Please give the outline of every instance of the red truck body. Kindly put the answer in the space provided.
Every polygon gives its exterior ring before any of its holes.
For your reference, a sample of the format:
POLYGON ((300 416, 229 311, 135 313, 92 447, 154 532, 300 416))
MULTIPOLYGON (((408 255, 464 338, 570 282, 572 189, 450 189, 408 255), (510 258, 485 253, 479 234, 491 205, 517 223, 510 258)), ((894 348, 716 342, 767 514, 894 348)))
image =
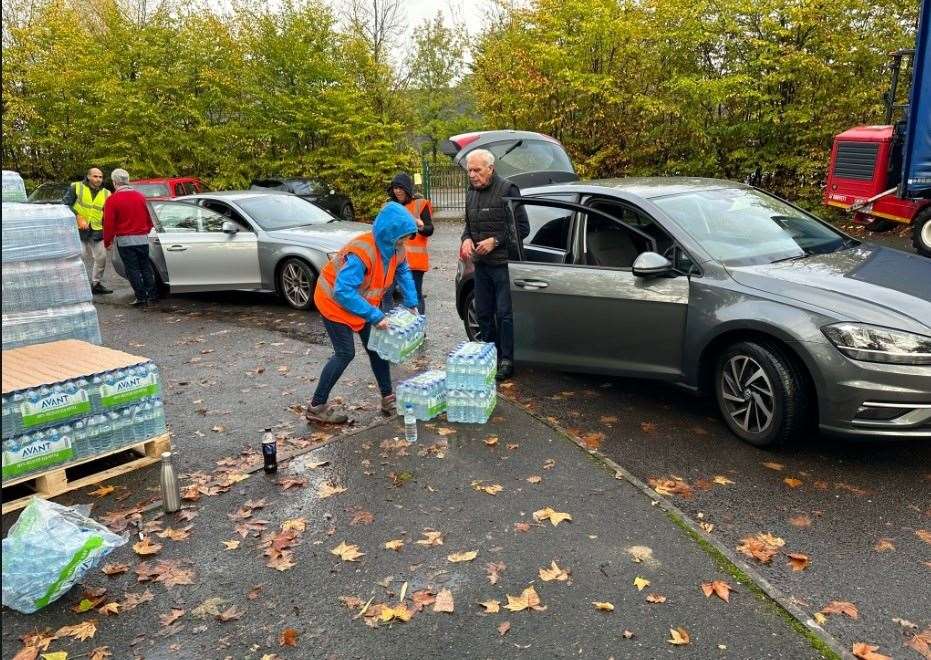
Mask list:
MULTIPOLYGON (((855 127, 836 136, 833 144, 827 181, 824 192, 824 204, 847 210, 854 204, 860 204, 896 186, 899 177, 889 177, 898 160, 893 153, 894 127, 889 125, 855 127)), ((910 224, 919 211, 931 204, 931 200, 900 198, 890 193, 868 204, 856 212, 855 220, 862 224, 869 224, 876 218, 904 224, 910 224)))

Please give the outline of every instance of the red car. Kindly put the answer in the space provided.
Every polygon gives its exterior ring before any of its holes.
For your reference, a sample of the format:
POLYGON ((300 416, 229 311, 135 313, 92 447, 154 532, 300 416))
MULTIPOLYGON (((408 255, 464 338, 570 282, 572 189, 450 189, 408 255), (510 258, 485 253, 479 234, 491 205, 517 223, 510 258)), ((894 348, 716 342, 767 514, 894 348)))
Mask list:
POLYGON ((129 183, 146 197, 172 198, 204 192, 209 192, 209 188, 197 177, 167 177, 165 178, 153 178, 133 180, 129 183))

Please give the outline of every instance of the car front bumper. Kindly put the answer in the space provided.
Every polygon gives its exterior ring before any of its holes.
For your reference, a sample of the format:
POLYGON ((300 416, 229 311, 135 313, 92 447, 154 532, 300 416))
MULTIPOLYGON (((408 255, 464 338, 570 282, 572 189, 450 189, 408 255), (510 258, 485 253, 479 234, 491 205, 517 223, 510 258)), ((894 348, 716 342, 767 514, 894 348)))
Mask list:
POLYGON ((816 377, 820 426, 822 431, 846 436, 896 439, 931 438, 931 366, 897 365, 855 361, 844 356, 831 344, 807 344, 809 355, 819 367, 816 377))

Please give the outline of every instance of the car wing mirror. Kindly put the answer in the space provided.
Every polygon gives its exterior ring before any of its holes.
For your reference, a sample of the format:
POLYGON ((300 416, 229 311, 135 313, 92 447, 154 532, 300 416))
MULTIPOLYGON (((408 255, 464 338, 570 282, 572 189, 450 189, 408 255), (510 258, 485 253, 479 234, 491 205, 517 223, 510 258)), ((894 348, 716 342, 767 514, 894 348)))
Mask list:
POLYGON ((669 275, 673 270, 673 265, 671 261, 665 257, 655 252, 643 252, 635 260, 632 267, 632 272, 636 277, 647 278, 659 277, 669 275))
POLYGON ((239 228, 233 221, 227 220, 222 223, 221 230, 224 234, 234 235, 239 232, 239 228))

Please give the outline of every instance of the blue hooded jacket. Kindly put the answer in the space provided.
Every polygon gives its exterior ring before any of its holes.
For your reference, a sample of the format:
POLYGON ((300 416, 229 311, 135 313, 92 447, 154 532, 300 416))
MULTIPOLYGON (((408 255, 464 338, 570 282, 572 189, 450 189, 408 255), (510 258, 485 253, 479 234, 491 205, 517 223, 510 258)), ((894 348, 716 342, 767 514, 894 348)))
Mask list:
MULTIPOLYGON (((362 297, 359 291, 365 275, 365 267, 361 259, 353 254, 348 254, 337 276, 334 289, 334 296, 338 304, 351 313, 364 319, 371 324, 377 324, 384 316, 383 312, 362 297)), ((393 201, 385 204, 376 217, 372 228, 377 248, 382 260, 382 266, 386 269, 395 252, 395 246, 399 238, 417 233, 417 226, 412 216, 403 205, 393 201)), ((416 309, 418 302, 415 285, 406 260, 397 265, 394 280, 402 293, 404 306, 416 309)))

